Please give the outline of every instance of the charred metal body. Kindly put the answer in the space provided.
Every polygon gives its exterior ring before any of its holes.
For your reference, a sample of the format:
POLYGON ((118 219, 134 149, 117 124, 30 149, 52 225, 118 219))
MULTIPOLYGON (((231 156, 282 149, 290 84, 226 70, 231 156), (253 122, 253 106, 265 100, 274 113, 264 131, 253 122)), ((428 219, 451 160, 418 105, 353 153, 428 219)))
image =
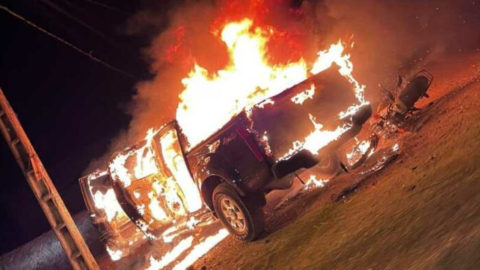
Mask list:
POLYGON ((336 102, 326 103, 326 100, 339 101, 336 107, 345 106, 354 100, 350 84, 333 69, 312 77, 301 83, 282 92, 276 96, 270 98, 271 104, 253 108, 249 113, 243 112, 235 117, 221 129, 190 151, 186 155, 193 177, 201 188, 202 196, 207 206, 212 209, 211 195, 216 186, 225 181, 231 185, 242 196, 248 196, 252 194, 263 194, 275 189, 287 189, 291 187, 292 182, 288 175, 292 174, 301 169, 308 169, 322 162, 322 155, 313 154, 306 150, 301 150, 286 158, 280 158, 291 147, 294 140, 308 135, 311 131, 310 113, 323 116, 323 120, 332 127, 342 124, 347 124, 351 127, 336 140, 324 147, 330 152, 334 152, 347 141, 356 136, 361 130, 363 125, 371 116, 372 110, 370 105, 364 105, 352 116, 346 119, 339 120, 337 116, 338 111, 329 106, 336 102), (319 92, 317 99, 308 100, 302 107, 292 102, 292 98, 300 92, 310 87, 314 84, 319 92), (269 134, 269 145, 272 149, 267 151, 259 138, 261 134, 269 134))
MULTIPOLYGON (((237 238, 249 241, 255 239, 263 229, 263 213, 262 208, 266 203, 265 194, 275 189, 289 189, 292 184, 292 177, 299 169, 308 169, 328 159, 332 167, 342 166, 337 159, 332 159, 339 147, 358 134, 372 113, 370 105, 361 106, 355 114, 344 119, 338 117, 338 112, 357 102, 350 84, 335 70, 327 70, 306 80, 255 106, 244 110, 204 141, 189 150, 187 140, 178 124, 174 120, 163 127, 152 137, 151 146, 155 160, 156 172, 148 175, 134 177, 137 183, 126 183, 120 179, 119 173, 110 167, 109 175, 110 181, 120 205, 128 217, 148 235, 160 235, 175 222, 176 226, 192 216, 204 215, 204 208, 186 213, 175 212, 188 206, 182 194, 176 207, 168 206, 165 211, 167 217, 152 228, 144 225, 156 224, 134 195, 149 187, 152 182, 180 177, 169 164, 168 154, 162 140, 167 133, 173 136, 177 150, 174 160, 175 166, 184 166, 189 172, 181 177, 189 177, 201 196, 202 202, 225 226, 237 238), (327 130, 333 130, 338 127, 349 127, 340 136, 323 147, 322 151, 315 153, 301 149, 291 152, 294 141, 308 136, 313 128, 311 115, 315 115, 327 130), (294 97, 312 87, 316 88, 315 97, 304 101, 301 106, 294 102, 294 97)), ((143 151, 144 141, 137 145, 113 155, 111 165, 117 156, 127 156, 136 151, 143 151)))

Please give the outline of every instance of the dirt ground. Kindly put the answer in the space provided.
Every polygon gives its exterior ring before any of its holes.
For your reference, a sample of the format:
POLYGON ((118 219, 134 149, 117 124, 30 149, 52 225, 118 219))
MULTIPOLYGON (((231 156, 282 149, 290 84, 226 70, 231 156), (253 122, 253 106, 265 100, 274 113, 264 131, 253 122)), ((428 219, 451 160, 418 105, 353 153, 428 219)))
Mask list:
POLYGON ((431 97, 420 104, 423 108, 411 122, 402 138, 401 154, 395 161, 383 170, 367 178, 358 178, 351 174, 338 177, 324 187, 299 195, 278 208, 267 207, 267 232, 258 240, 252 243, 244 243, 229 237, 196 263, 192 269, 479 269, 480 262, 480 188, 480 53, 437 63, 426 68, 436 77, 429 91, 431 97))

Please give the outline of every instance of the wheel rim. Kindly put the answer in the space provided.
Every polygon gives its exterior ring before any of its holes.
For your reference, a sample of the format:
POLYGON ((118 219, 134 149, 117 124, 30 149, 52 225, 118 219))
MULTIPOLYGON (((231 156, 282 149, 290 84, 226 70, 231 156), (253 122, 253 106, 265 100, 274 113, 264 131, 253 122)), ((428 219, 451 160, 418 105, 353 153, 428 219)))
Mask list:
POLYGON ((221 208, 222 213, 228 223, 232 229, 239 233, 245 232, 246 228, 246 222, 245 217, 239 206, 236 202, 231 199, 227 197, 222 197, 220 202, 221 208))

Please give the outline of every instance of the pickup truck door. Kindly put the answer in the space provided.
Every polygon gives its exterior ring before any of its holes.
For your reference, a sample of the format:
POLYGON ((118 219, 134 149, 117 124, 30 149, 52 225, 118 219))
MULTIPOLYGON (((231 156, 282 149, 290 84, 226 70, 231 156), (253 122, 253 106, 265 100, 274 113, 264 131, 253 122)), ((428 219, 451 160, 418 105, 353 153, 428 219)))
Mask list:
POLYGON ((122 208, 133 222, 144 232, 155 235, 161 234, 174 225, 185 224, 188 218, 201 212, 203 204, 199 191, 194 182, 188 169, 179 140, 175 122, 172 122, 161 129, 153 138, 144 141, 131 148, 118 153, 110 163, 110 173, 116 195, 122 208))
POLYGON ((158 143, 160 154, 160 161, 167 172, 169 174, 174 178, 181 190, 187 211, 191 213, 195 212, 201 209, 203 205, 199 190, 195 184, 190 172, 183 153, 175 123, 173 122, 162 129, 156 137, 158 143))

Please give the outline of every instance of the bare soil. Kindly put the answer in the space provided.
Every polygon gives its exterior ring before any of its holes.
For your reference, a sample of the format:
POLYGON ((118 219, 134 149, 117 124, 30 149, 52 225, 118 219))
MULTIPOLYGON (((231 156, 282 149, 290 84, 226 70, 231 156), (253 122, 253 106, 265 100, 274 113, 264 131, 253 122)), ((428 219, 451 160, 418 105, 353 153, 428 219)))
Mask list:
POLYGON ((289 200, 280 207, 267 207, 267 232, 258 240, 251 243, 244 243, 229 237, 196 263, 192 269, 479 269, 480 262, 480 169, 480 53, 437 63, 426 67, 436 77, 429 91, 431 98, 422 101, 419 105, 423 108, 412 120, 400 139, 403 143, 401 155, 383 170, 366 178, 359 177, 354 174, 343 175, 329 182, 325 187, 303 193, 289 200))

